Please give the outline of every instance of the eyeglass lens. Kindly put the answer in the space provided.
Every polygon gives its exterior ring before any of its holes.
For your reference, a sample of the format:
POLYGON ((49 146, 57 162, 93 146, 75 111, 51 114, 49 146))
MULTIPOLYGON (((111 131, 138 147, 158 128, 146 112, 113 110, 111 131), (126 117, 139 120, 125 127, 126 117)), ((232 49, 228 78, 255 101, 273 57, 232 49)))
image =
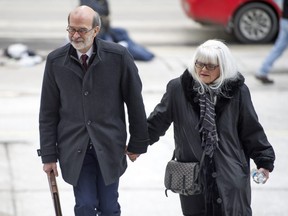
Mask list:
POLYGON ((195 65, 196 67, 200 69, 203 69, 204 67, 205 66, 207 70, 214 70, 220 65, 211 64, 207 64, 197 61, 196 60, 195 65))
POLYGON ((70 34, 75 34, 76 32, 81 35, 85 34, 93 29, 92 27, 90 30, 85 28, 81 28, 77 30, 76 29, 71 27, 67 27, 66 31, 67 30, 70 34))

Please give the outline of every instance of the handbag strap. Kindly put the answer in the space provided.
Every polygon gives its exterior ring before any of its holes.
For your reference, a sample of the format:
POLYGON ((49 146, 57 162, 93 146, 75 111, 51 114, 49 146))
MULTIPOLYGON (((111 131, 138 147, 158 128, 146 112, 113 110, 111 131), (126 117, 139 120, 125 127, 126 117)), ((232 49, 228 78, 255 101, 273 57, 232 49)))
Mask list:
POLYGON ((172 159, 170 160, 175 160, 175 150, 173 150, 173 151, 172 159))
MULTIPOLYGON (((200 163, 200 170, 202 167, 205 155, 205 151, 203 151, 200 162, 199 165, 200 163)), ((175 152, 175 148, 173 151, 172 159, 170 160, 175 160, 176 157, 175 152)))

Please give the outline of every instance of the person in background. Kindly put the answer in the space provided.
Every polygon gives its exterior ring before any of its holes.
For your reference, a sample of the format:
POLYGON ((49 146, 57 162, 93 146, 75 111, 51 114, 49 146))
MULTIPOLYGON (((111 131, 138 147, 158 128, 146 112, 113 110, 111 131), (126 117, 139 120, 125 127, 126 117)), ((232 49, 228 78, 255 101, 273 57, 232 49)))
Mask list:
POLYGON ((121 45, 126 47, 131 54, 135 60, 142 61, 150 61, 154 58, 154 54, 151 52, 146 48, 132 40, 128 34, 127 30, 123 28, 117 27, 112 27, 111 25, 110 16, 110 12, 108 0, 80 0, 80 5, 86 5, 92 8, 100 14, 103 25, 103 27, 100 32, 98 36, 102 39, 109 41, 110 41, 121 44, 121 45))
POLYGON ((259 121, 252 102, 248 87, 244 84, 244 78, 238 71, 229 48, 222 42, 218 40, 208 40, 198 47, 188 67, 181 76, 170 81, 160 103, 158 104, 148 118, 148 128, 151 145, 159 140, 165 133, 172 123, 174 128, 175 155, 177 160, 183 162, 196 162, 201 160, 202 153, 205 152, 203 166, 200 171, 203 187, 203 193, 188 196, 180 195, 180 199, 183 215, 188 216, 230 216, 241 215, 252 216, 251 203, 250 168, 250 158, 253 159, 259 171, 264 173, 265 177, 269 179, 269 172, 273 171, 275 156, 273 148, 267 139, 265 132, 259 121))
POLYGON ((275 61, 281 56, 288 46, 288 0, 283 0, 282 14, 282 18, 280 20, 280 26, 279 33, 273 48, 272 49, 262 64, 259 71, 256 73, 255 78, 262 82, 264 84, 273 84, 274 82, 272 79, 268 78, 268 74, 270 71, 275 61))
POLYGON ((96 37, 101 28, 100 15, 88 6, 80 6, 69 13, 67 27, 70 43, 53 51, 48 55, 43 78, 39 121, 40 133, 40 148, 38 152, 44 164, 43 169, 49 176, 52 171, 58 176, 57 162, 59 159, 63 179, 73 187, 76 204, 74 210, 76 216, 121 216, 121 210, 118 201, 118 194, 119 178, 125 171, 127 167, 126 154, 133 162, 141 154, 146 152, 149 140, 145 109, 141 92, 142 86, 138 71, 133 59, 128 50, 119 44, 106 42, 96 37), (127 136, 124 104, 126 105, 128 114, 130 138, 127 147, 126 142, 127 136))

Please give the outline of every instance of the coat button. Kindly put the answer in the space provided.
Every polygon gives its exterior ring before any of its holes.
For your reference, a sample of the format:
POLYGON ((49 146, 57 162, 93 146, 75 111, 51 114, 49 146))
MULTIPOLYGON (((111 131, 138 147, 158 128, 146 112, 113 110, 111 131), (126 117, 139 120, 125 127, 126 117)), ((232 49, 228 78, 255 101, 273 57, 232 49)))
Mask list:
POLYGON ((216 178, 217 177, 217 173, 215 172, 213 172, 212 175, 213 178, 216 178))
POLYGON ((84 96, 88 96, 89 94, 88 90, 87 92, 86 90, 84 93, 84 96))
POLYGON ((220 204, 222 203, 222 199, 221 198, 217 198, 217 203, 220 204))
POLYGON ((83 151, 80 149, 78 149, 77 152, 80 153, 83 151))
POLYGON ((88 122, 87 120, 87 125, 91 125, 92 122, 89 120, 88 122))

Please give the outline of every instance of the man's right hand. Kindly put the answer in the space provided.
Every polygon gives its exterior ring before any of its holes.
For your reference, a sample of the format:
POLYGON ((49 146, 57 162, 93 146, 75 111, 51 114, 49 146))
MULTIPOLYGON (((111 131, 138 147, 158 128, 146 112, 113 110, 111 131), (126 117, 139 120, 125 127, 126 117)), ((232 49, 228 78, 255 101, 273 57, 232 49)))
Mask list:
POLYGON ((55 176, 58 177, 57 165, 56 162, 51 162, 53 163, 45 163, 43 166, 44 173, 45 171, 49 177, 51 175, 49 174, 53 171, 55 176))

